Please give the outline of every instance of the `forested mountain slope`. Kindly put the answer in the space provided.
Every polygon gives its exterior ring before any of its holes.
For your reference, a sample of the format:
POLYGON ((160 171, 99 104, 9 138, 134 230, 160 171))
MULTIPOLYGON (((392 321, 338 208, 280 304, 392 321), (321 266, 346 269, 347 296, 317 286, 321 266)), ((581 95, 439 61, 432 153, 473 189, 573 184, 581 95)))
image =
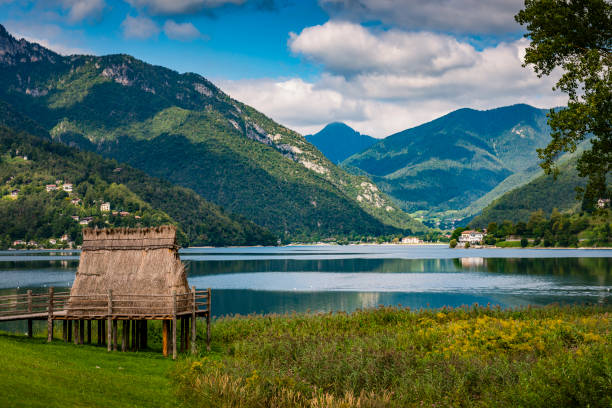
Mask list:
POLYGON ((252 108, 232 99, 203 77, 195 74, 181 74, 165 68, 147 64, 127 55, 63 57, 36 44, 16 40, 0 26, 0 98, 9 101, 16 110, 34 119, 50 132, 54 139, 128 163, 152 175, 192 189, 205 198, 276 232, 287 238, 343 235, 355 233, 373 235, 403 231, 424 231, 425 227, 400 210, 366 178, 351 175, 334 165, 300 135, 274 122, 252 108))
MULTIPOLYGON (((367 174, 404 209, 412 212, 421 210, 437 213, 464 209, 490 192, 512 175, 524 173, 524 179, 530 176, 538 163, 536 148, 545 146, 550 139, 546 116, 547 110, 537 109, 527 105, 516 105, 485 111, 479 111, 471 109, 460 109, 435 120, 387 137, 363 152, 355 155, 343 162, 342 166, 358 174, 367 174)), ((510 180, 507 187, 519 185, 521 180, 510 180)))
MULTIPOLYGON (((80 236, 81 222, 87 221, 86 226, 113 227, 155 226, 170 223, 178 226, 181 245, 276 245, 277 238, 269 231, 239 216, 229 214, 192 191, 149 176, 143 172, 101 157, 94 153, 84 152, 52 141, 47 137, 35 136, 0 125, 0 237, 3 246, 15 240, 34 240, 38 242, 52 238, 58 238, 65 234, 78 243, 80 236), (101 211, 101 203, 110 203, 110 211, 101 211)), ((0 123, 7 123, 5 113, 11 113, 10 122, 17 128, 34 126, 32 121, 13 112, 6 104, 0 103, 0 123)))

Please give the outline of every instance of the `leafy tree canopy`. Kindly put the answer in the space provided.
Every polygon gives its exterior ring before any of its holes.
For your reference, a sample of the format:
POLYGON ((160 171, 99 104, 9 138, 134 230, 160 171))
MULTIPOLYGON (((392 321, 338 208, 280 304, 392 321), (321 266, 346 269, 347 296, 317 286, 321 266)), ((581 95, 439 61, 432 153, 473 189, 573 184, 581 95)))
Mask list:
POLYGON ((547 173, 557 173, 555 162, 561 153, 575 151, 579 142, 592 135, 591 149, 584 152, 579 159, 577 166, 580 176, 589 178, 584 197, 592 200, 607 194, 606 177, 612 166, 612 74, 610 70, 612 59, 612 3, 608 0, 525 0, 525 8, 515 16, 516 21, 527 28, 526 37, 532 40, 525 54, 525 65, 531 65, 539 76, 549 75, 558 67, 564 72, 555 87, 569 95, 568 108, 550 111, 549 122, 552 129, 552 139, 547 147, 537 151, 542 161, 541 165, 547 173))

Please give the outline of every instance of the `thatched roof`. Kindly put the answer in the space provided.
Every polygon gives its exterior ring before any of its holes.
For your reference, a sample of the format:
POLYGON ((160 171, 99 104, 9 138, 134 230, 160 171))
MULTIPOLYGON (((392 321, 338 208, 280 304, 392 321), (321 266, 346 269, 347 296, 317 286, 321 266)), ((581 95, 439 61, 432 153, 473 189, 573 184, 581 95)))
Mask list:
MULTIPOLYGON (((78 269, 70 295, 106 295, 110 288, 114 295, 171 295, 174 290, 177 294, 189 292, 185 269, 179 258, 176 242, 176 229, 172 225, 154 228, 84 229, 82 251, 78 269)), ((144 303, 140 314, 146 314, 148 304, 144 303)), ((76 307, 74 301, 70 303, 76 307)), ((150 303, 149 308, 153 307, 150 303)))

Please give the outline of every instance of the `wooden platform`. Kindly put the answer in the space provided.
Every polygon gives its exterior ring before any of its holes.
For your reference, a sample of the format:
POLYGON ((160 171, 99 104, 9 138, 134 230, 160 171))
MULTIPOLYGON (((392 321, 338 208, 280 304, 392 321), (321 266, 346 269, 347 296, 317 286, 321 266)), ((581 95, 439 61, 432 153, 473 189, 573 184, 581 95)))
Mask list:
POLYGON ((63 339, 68 342, 71 337, 71 325, 75 321, 75 341, 83 342, 86 321, 88 337, 91 341, 91 330, 92 322, 97 322, 99 344, 103 332, 108 351, 117 350, 118 322, 123 321, 122 350, 126 350, 125 343, 129 341, 131 327, 133 342, 133 349, 139 349, 137 343, 146 347, 146 322, 150 320, 160 320, 164 321, 162 334, 164 355, 168 355, 171 343, 173 358, 177 356, 177 321, 181 322, 181 350, 186 349, 190 338, 192 352, 195 353, 196 322, 198 317, 205 317, 207 328, 206 332, 207 348, 210 349, 211 289, 197 291, 194 286, 190 292, 170 295, 140 294, 114 294, 111 290, 107 294, 71 295, 69 291, 57 292, 52 288, 45 294, 33 294, 31 290, 21 294, 0 296, 0 322, 28 320, 28 336, 32 336, 32 320, 47 320, 48 342, 53 339, 53 321, 62 321, 63 339), (168 337, 171 328, 172 340, 168 337))

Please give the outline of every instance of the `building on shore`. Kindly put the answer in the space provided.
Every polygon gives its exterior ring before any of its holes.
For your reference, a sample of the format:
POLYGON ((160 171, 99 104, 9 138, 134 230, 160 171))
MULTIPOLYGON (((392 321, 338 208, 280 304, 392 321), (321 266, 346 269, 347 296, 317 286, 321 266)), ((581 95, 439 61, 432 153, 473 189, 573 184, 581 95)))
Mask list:
POLYGON ((459 243, 462 244, 469 243, 470 245, 479 244, 484 240, 484 233, 479 231, 472 230, 462 231, 460 238, 459 236, 459 243))
POLYGON ((410 244, 412 245, 423 244, 423 240, 422 240, 417 237, 403 237, 401 241, 402 244, 410 244))

